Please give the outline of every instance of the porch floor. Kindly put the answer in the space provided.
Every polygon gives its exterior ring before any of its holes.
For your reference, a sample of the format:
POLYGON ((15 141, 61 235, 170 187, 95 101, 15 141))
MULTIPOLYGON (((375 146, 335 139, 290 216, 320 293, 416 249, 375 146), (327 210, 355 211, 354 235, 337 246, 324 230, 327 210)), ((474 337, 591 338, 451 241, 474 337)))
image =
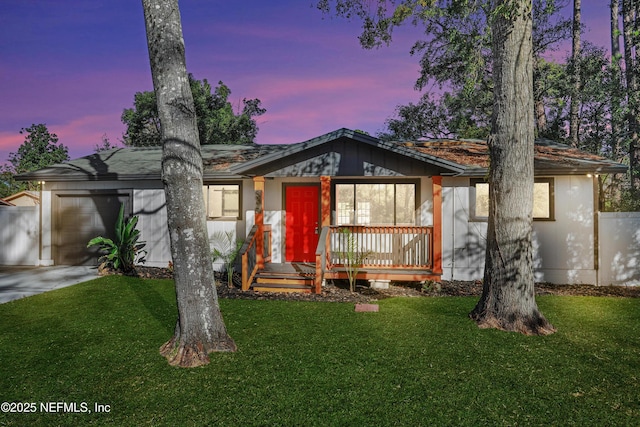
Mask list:
POLYGON ((295 262, 291 263, 265 263, 264 267, 263 272, 271 273, 286 274, 297 274, 301 276, 310 277, 308 276, 315 277, 316 269, 315 263, 307 262, 295 262))

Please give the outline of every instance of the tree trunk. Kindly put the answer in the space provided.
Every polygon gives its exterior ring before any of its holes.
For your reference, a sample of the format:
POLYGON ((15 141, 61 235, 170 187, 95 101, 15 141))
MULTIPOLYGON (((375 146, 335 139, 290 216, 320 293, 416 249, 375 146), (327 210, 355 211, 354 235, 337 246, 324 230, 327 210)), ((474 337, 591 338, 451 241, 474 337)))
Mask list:
POLYGON ((630 176, 631 186, 634 192, 638 190, 637 182, 638 162, 637 156, 638 138, 638 115, 640 111, 637 80, 636 59, 634 54, 635 48, 635 29, 636 11, 634 7, 634 0, 622 0, 624 53, 625 69, 628 110, 627 121, 629 140, 629 154, 630 176))
POLYGON ((622 104, 620 95, 622 86, 622 78, 620 64, 621 55, 619 37, 620 39, 619 20, 619 0, 612 0, 610 6, 611 49, 612 88, 610 101, 611 121, 612 158, 619 161, 624 155, 620 152, 621 138, 621 123, 619 111, 621 110, 622 104))
POLYGON ((620 55, 620 46, 619 39, 620 35, 619 28, 619 0, 611 0, 610 7, 610 16, 611 38, 611 52, 612 58, 620 55))
POLYGON ((539 135, 544 135, 547 130, 547 119, 544 101, 543 100, 535 101, 535 117, 537 130, 539 135))
POLYGON ((187 367, 199 366, 209 362, 208 353, 216 351, 236 351, 236 345, 227 333, 218 303, 206 224, 202 185, 202 161, 193 100, 186 71, 184 46, 179 9, 177 0, 143 0, 150 63, 162 130, 163 149, 162 160, 162 178, 165 189, 168 224, 173 262, 178 312, 178 318, 174 335, 159 351, 173 365, 187 367))
POLYGON ((491 134, 489 139, 490 161, 489 183, 490 189, 490 202, 483 290, 482 296, 470 316, 482 328, 494 328, 534 335, 549 334, 556 331, 538 310, 535 298, 533 269, 532 224, 534 162, 534 141, 532 43, 532 29, 531 2, 526 0, 496 2, 496 14, 492 18, 494 94, 494 105, 491 134))
POLYGON ((580 60, 581 38, 581 0, 573 0, 573 16, 572 39, 572 62, 573 66, 572 73, 572 91, 570 109, 570 135, 571 145, 577 148, 579 145, 579 122, 580 90, 581 83, 580 78, 580 60))

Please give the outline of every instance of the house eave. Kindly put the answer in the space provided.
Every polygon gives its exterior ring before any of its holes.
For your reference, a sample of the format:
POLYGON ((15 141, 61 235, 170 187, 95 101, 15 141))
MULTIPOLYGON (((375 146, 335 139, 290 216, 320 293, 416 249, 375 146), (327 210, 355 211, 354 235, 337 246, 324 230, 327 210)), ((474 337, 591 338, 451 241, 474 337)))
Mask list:
MULTIPOLYGON (((627 168, 613 165, 604 165, 597 167, 574 167, 540 168, 536 168, 534 172, 534 176, 566 176, 571 175, 576 176, 594 174, 610 174, 627 173, 627 168)), ((471 168, 455 176, 466 177, 486 177, 489 171, 487 168, 471 168)))

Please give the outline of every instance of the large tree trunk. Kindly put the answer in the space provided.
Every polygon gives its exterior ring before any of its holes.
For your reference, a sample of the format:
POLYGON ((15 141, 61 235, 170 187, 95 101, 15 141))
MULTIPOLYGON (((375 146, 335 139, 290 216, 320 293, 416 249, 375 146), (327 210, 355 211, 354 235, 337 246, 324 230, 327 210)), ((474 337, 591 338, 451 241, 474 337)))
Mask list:
POLYGON ((579 145, 579 117, 580 95, 580 88, 581 84, 580 77, 580 61, 581 39, 581 0, 573 0, 573 16, 572 39, 572 89, 570 109, 570 138, 572 146, 577 148, 579 145))
POLYGON ((143 0, 150 62, 162 131, 163 148, 162 163, 162 178, 165 189, 168 224, 173 261, 178 311, 178 318, 174 335, 159 351, 173 365, 187 367, 199 366, 209 362, 208 353, 216 351, 236 351, 236 345, 227 333, 218 303, 206 224, 202 185, 202 161, 194 105, 186 71, 184 46, 179 9, 177 0, 143 0))
POLYGON ((507 6, 492 18, 493 46, 494 106, 491 135, 489 139, 490 161, 489 183, 490 189, 490 203, 483 291, 481 298, 469 316, 482 328, 495 328, 527 334, 548 334, 556 331, 538 310, 535 298, 533 269, 532 224, 534 162, 534 140, 531 1, 523 0, 514 1, 503 0, 496 2, 495 10, 500 10, 501 6, 507 6), (518 9, 513 10, 510 4, 518 9))
POLYGON ((637 65, 634 53, 636 47, 635 42, 637 38, 635 34, 636 28, 637 11, 635 1, 631 0, 622 0, 624 53, 626 83, 628 110, 627 120, 629 140, 629 151, 630 177, 632 189, 636 192, 638 188, 637 182, 638 178, 638 163, 637 152, 639 136, 638 125, 638 116, 640 112, 640 99, 638 99, 637 65))

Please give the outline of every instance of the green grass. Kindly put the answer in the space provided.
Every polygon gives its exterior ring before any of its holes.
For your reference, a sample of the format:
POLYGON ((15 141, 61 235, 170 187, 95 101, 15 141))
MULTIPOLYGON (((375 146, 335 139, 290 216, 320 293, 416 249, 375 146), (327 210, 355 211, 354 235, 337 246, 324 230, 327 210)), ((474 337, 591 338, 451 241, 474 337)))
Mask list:
POLYGON ((354 313, 353 304, 270 301, 220 300, 226 323, 240 350, 234 354, 213 354, 210 366, 193 369, 171 368, 157 350, 171 336, 176 317, 175 297, 171 281, 108 277, 0 306, 0 402, 36 402, 38 414, 0 413, 0 426, 105 425, 131 426, 152 425, 413 425, 640 425, 640 299, 589 297, 538 297, 538 305, 559 332, 548 337, 529 337, 492 330, 479 330, 466 316, 475 304, 476 298, 399 298, 380 301, 380 313, 354 313), (90 410, 96 403, 109 405, 110 413, 41 413, 40 402, 87 403, 90 410))

